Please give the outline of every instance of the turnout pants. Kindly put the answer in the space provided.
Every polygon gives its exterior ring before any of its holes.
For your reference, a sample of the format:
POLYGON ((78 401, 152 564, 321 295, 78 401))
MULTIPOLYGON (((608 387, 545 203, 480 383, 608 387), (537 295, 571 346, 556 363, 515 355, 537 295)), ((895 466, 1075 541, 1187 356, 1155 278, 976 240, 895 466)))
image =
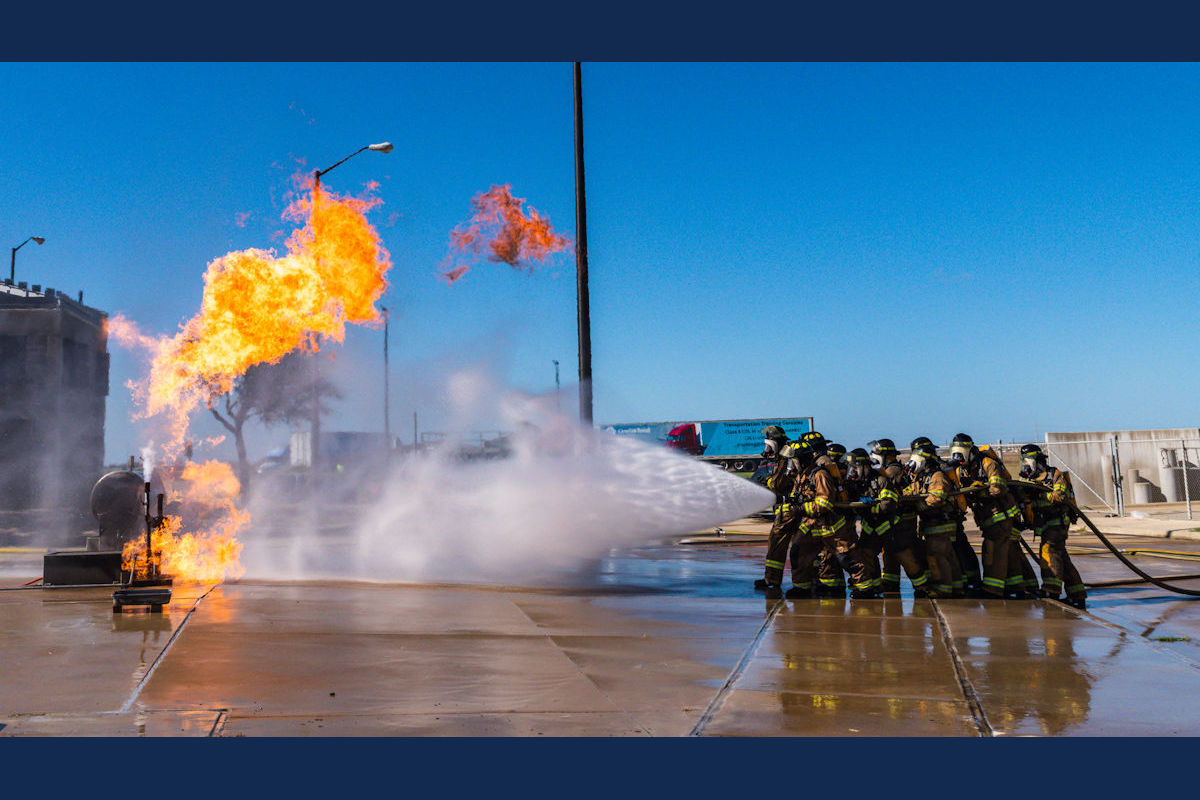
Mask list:
POLYGON ((1086 598, 1086 590, 1079 574, 1066 550, 1067 528, 1063 527, 1045 529, 1041 534, 1042 541, 1039 553, 1042 581, 1042 589, 1046 596, 1057 599, 1061 590, 1065 587, 1067 596, 1071 598, 1086 598))
POLYGON ((962 585, 954 588, 959 589, 965 588, 975 590, 979 589, 982 584, 982 575, 978 558, 966 535, 963 524, 960 520, 957 525, 953 544, 953 548, 963 576, 962 585))
POLYGON ((1004 516, 1001 520, 982 526, 981 531, 983 536, 982 587, 986 594, 997 597, 1003 597, 1005 593, 1009 562, 1008 552, 1012 543, 1011 522, 1004 516))
POLYGON ((843 570, 848 575, 850 587, 855 594, 873 594, 878 591, 879 581, 877 574, 877 566, 872 569, 870 552, 859 546, 853 533, 844 530, 825 536, 823 543, 823 556, 837 566, 839 580, 843 570))
POLYGON ((953 531, 928 534, 924 536, 926 553, 930 571, 929 588, 934 595, 940 597, 949 597, 953 595, 955 585, 962 580, 962 572, 953 548, 953 531))
POLYGON ((928 589, 929 575, 924 545, 917 534, 917 518, 913 514, 911 518, 901 517, 893 527, 885 543, 883 557, 884 567, 882 579, 884 591, 899 591, 901 566, 915 590, 924 591, 928 589))
POLYGON ((788 557, 789 543, 800 527, 801 517, 793 511, 789 505, 784 505, 777 513, 769 534, 767 554, 765 560, 764 579, 769 583, 778 585, 782 583, 785 561, 788 557))
POLYGON ((1039 590, 1037 576, 1024 551, 1020 530, 1014 529, 1008 555, 1009 559, 1008 572, 1006 579, 1006 593, 1026 592, 1035 595, 1039 590))
POLYGON ((817 561, 821 553, 822 547, 821 540, 814 536, 806 525, 801 524, 792 539, 789 557, 791 565, 792 583, 793 588, 803 591, 809 591, 813 589, 817 574, 817 561))

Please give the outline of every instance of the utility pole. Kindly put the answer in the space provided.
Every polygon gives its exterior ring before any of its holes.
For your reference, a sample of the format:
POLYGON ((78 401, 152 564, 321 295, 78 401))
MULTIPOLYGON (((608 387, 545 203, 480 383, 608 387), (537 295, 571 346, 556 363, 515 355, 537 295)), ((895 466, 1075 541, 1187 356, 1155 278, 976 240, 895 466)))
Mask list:
POLYGON ((560 390, 559 367, 559 360, 553 360, 555 371, 556 399, 556 409, 561 412, 561 397, 560 390))
POLYGON ((388 307, 382 307, 384 318, 384 330, 383 353, 384 375, 383 374, 384 390, 383 394, 384 400, 383 412, 386 455, 387 460, 391 460, 392 442, 390 428, 389 389, 389 329, 390 313, 388 307))
POLYGON ((580 420, 590 428, 593 424, 593 403, 589 296, 588 283, 588 253, 587 246, 583 127, 581 62, 574 62, 574 115, 575 145, 577 297, 579 366, 580 420))

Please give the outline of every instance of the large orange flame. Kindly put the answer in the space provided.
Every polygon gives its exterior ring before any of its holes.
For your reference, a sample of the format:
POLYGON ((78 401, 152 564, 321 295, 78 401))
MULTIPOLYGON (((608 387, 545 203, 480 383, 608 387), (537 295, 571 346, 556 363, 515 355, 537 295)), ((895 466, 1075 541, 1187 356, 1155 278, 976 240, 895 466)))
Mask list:
MULTIPOLYGON (((470 252, 477 255, 487 253, 488 260, 505 263, 518 268, 531 268, 531 261, 541 262, 552 254, 572 247, 571 239, 552 230, 549 220, 529 206, 527 214, 523 207, 525 199, 512 197, 512 185, 493 186, 489 190, 474 197, 471 203, 474 213, 469 221, 457 227, 450 235, 451 249, 460 253, 470 252)), ((450 284, 459 279, 469 270, 469 266, 461 264, 442 274, 450 284)))
MULTIPOLYGON (((189 416, 232 388, 236 379, 256 364, 277 362, 293 350, 317 351, 320 336, 338 342, 344 341, 346 323, 378 323, 383 319, 374 305, 386 289, 390 258, 364 214, 382 202, 376 198, 340 197, 317 186, 287 207, 283 219, 303 223, 286 241, 287 253, 278 258, 273 251, 253 249, 229 253, 207 264, 200 311, 172 337, 155 337, 141 333, 133 322, 118 314, 109 319, 108 332, 120 345, 147 350, 152 362, 146 379, 129 384, 142 408, 137 417, 165 415, 170 430, 161 454, 166 463, 177 460, 188 439, 189 416)), ((232 503, 240 488, 229 466, 210 461, 205 465, 188 464, 182 473, 184 517, 163 526, 153 550, 162 550, 163 568, 183 579, 214 580, 239 574, 237 532, 250 518, 232 503), (199 528, 189 514, 200 516, 207 523, 199 528)), ((127 548, 129 557, 144 551, 144 543, 127 548)))

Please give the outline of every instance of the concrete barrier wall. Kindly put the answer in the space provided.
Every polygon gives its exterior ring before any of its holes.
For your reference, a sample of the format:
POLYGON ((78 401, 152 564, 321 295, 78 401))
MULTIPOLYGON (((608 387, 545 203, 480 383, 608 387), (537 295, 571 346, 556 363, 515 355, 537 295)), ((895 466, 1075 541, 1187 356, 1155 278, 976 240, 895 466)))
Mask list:
POLYGON ((1043 444, 1052 465, 1072 472, 1078 501, 1083 505, 1117 505, 1113 478, 1112 439, 1116 439, 1122 476, 1124 500, 1127 505, 1141 501, 1156 502, 1185 500, 1182 470, 1167 468, 1181 463, 1183 446, 1187 446, 1189 469, 1187 489, 1193 502, 1200 502, 1200 465, 1197 453, 1200 448, 1200 428, 1126 430, 1047 433, 1043 444))

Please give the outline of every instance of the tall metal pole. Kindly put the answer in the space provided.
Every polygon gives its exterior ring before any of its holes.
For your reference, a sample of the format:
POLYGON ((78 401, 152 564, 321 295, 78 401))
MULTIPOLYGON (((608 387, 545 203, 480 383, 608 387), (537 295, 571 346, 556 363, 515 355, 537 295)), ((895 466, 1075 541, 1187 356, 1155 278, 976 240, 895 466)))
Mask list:
POLYGON ((390 430, 389 387, 389 331, 390 313, 388 307, 382 307, 385 320, 383 350, 384 372, 384 422, 385 444, 388 459, 391 458, 392 442, 390 430))
MULTIPOLYGON (((310 477, 315 476, 319 462, 320 413, 318 385, 320 381, 319 348, 319 334, 317 340, 317 346, 312 356, 312 380, 310 400, 311 404, 310 448, 310 477)), ((315 170, 314 175, 314 183, 312 217, 316 217, 320 194, 320 179, 322 174, 322 170, 315 170)), ((313 492, 314 498, 317 493, 313 492)))
POLYGON ((582 91, 581 63, 574 61, 574 111, 575 145, 576 211, 576 238, 578 331, 579 368, 580 420, 590 428, 593 423, 593 402, 589 295, 588 284, 588 257, 586 223, 582 91))
MULTIPOLYGON (((312 409, 310 455, 310 471, 316 471, 319 460, 320 413, 318 387, 320 376, 320 368, 317 356, 314 352, 313 365, 313 382, 311 394, 312 409)), ((388 153, 393 150, 393 146, 388 142, 364 146, 327 168, 314 171, 314 184, 312 217, 315 218, 320 197, 320 180, 322 176, 356 155, 367 150, 388 153)), ((320 336, 317 336, 318 352, 320 336)))
POLYGON ((553 360, 555 371, 556 399, 556 410, 561 411, 560 381, 559 370, 559 360, 553 360))

